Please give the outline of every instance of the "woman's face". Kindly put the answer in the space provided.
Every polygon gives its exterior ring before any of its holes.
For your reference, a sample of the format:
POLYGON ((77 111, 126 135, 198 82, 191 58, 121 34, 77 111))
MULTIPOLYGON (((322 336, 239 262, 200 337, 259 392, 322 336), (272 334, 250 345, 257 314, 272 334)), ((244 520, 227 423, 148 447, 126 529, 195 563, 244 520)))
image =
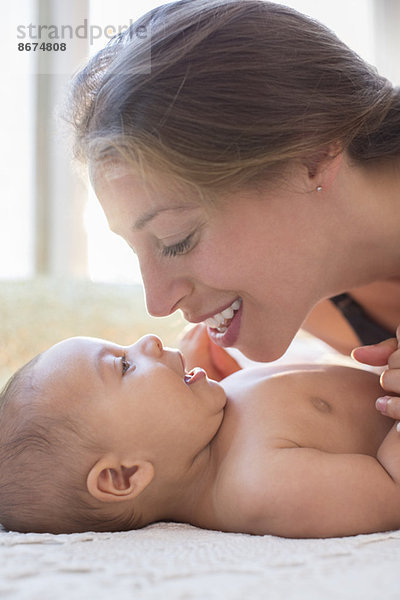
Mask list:
POLYGON ((321 298, 321 287, 326 276, 329 253, 329 242, 323 234, 324 211, 318 207, 314 194, 299 191, 301 184, 293 179, 283 190, 235 192, 215 203, 202 202, 192 193, 184 194, 157 175, 146 183, 137 173, 122 167, 106 170, 97 169, 92 178, 96 192, 112 230, 124 238, 138 256, 144 283, 148 312, 155 316, 167 316, 179 308, 187 320, 194 323, 207 321, 211 339, 221 346, 235 346, 252 359, 268 361, 276 359, 284 352, 312 306, 321 298))

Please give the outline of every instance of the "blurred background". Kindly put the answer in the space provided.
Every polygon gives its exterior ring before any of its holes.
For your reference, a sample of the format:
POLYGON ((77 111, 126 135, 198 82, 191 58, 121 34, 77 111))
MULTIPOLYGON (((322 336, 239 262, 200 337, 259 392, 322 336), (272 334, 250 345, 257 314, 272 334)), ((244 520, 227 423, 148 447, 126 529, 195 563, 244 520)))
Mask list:
MULTIPOLYGON (((2 75, 1 109, 0 114, 3 141, 1 145, 0 246, 0 385, 17 368, 47 346, 71 335, 90 335, 109 338, 121 343, 130 343, 148 331, 159 334, 169 344, 175 344, 184 323, 179 314, 163 319, 153 319, 146 314, 136 258, 125 243, 109 231, 105 219, 85 177, 73 164, 67 130, 60 116, 71 76, 92 54, 105 45, 112 34, 129 26, 138 16, 160 4, 159 0, 20 0, 0 4, 5 33, 0 60, 2 75), (53 44, 66 42, 66 50, 53 46, 52 51, 33 51, 27 44, 49 41, 38 25, 48 25, 49 39, 53 44), (61 40, 55 36, 66 24, 76 33, 71 40, 66 26, 61 40)), ((319 20, 335 31, 339 37, 395 84, 400 84, 400 0, 336 0, 332 2, 317 0, 292 0, 278 3, 288 5, 319 20)))

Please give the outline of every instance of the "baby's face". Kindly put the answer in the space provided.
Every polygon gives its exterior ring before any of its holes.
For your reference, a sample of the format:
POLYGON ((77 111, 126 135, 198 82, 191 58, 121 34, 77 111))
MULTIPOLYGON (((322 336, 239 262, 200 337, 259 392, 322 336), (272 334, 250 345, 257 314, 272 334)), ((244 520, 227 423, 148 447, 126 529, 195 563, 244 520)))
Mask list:
POLYGON ((189 461, 211 441, 222 422, 226 396, 221 386, 208 378, 202 370, 191 376, 185 374, 183 358, 179 350, 164 348, 157 336, 147 335, 129 347, 123 347, 103 340, 91 338, 72 338, 59 343, 43 353, 34 368, 34 378, 42 393, 43 402, 49 403, 48 408, 71 412, 82 426, 109 451, 117 451, 121 454, 131 452, 133 447, 142 453, 142 459, 155 460, 160 456, 165 460, 189 461))

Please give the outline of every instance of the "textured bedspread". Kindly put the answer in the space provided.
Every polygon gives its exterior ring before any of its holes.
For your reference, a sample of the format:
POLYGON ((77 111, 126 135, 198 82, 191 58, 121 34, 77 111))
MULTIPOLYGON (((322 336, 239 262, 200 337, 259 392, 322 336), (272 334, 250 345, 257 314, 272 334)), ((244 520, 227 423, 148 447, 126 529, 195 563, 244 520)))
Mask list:
POLYGON ((400 531, 338 539, 314 540, 297 540, 266 536, 255 536, 214 532, 180 524, 160 523, 138 531, 105 534, 93 533, 67 535, 0 533, 0 599, 7 599, 118 599, 169 600, 212 599, 234 600, 254 599, 283 600, 400 599, 400 531))

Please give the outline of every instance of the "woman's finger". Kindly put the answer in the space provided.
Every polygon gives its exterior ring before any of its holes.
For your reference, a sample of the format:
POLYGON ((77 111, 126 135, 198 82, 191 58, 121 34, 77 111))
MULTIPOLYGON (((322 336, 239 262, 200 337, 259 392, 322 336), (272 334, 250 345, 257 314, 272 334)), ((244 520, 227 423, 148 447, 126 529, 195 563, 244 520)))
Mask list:
POLYGON ((391 396, 384 396, 376 399, 376 407, 380 412, 386 416, 390 417, 397 420, 400 420, 400 398, 391 396))
POLYGON ((399 369, 400 367, 400 349, 397 350, 391 354, 388 360, 388 365, 390 369, 399 369))
POLYGON ((386 370, 381 374, 380 379, 380 383, 384 390, 390 393, 391 392, 395 394, 400 394, 400 369, 393 369, 391 368, 386 370))
POLYGON ((390 356, 398 348, 398 342, 396 338, 390 338, 374 345, 362 346, 354 349, 350 355, 359 362, 375 366, 387 365, 390 356))

